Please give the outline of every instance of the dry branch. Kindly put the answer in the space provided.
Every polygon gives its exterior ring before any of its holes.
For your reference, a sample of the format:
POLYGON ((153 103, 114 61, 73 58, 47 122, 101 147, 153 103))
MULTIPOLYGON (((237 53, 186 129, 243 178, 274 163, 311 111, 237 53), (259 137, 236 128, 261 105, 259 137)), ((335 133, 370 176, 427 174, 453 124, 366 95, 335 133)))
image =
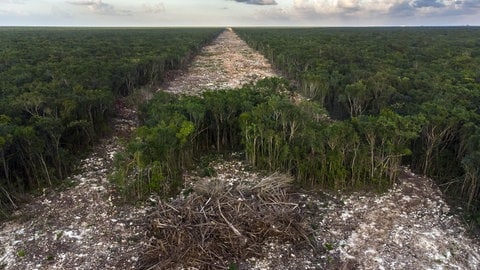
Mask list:
POLYGON ((304 221, 299 208, 288 191, 290 178, 283 175, 275 174, 264 179, 249 189, 244 186, 235 188, 228 186, 222 181, 218 179, 205 183, 198 184, 195 188, 196 192, 183 199, 178 199, 170 203, 160 202, 156 211, 149 216, 151 227, 149 232, 151 239, 150 246, 141 259, 140 269, 172 269, 184 267, 195 267, 201 269, 227 269, 229 264, 241 262, 250 257, 261 257, 265 244, 270 242, 281 243, 287 243, 306 246, 313 244, 308 241, 312 233, 304 221))

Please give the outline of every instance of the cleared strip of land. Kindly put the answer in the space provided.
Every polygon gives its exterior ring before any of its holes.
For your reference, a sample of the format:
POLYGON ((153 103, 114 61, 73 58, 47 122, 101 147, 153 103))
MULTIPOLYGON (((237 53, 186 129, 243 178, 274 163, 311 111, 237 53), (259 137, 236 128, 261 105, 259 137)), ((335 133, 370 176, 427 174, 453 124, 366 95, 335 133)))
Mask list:
POLYGON ((191 94, 197 94, 205 90, 210 90, 234 88, 240 87, 244 84, 268 77, 278 76, 270 64, 265 57, 251 48, 232 31, 229 29, 219 35, 217 39, 211 44, 204 47, 198 56, 196 56, 187 70, 180 72, 171 82, 167 84, 166 91, 174 93, 191 94))

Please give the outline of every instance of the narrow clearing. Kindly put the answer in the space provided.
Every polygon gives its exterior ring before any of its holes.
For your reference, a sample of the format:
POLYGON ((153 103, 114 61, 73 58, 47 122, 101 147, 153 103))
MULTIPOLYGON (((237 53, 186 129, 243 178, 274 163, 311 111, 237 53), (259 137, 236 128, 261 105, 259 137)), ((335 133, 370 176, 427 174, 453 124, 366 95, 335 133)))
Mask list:
MULTIPOLYGON (((298 194, 297 208, 307 215, 306 221, 314 230, 319 250, 307 249, 298 250, 290 244, 272 243, 264 247, 265 258, 252 258, 245 262, 242 269, 476 269, 480 269, 480 249, 476 240, 469 237, 464 226, 445 202, 440 191, 431 179, 418 176, 405 169, 394 187, 382 195, 359 193, 344 195, 335 195, 331 193, 311 194, 298 194)), ((90 155, 82 161, 77 174, 68 179, 72 186, 59 189, 48 189, 15 212, 12 220, 0 225, 0 269, 134 269, 138 259, 138 251, 146 246, 147 240, 145 235, 147 223, 144 219, 152 209, 115 205, 113 188, 106 178, 113 170, 113 155, 122 149, 118 136, 129 134, 137 125, 136 112, 121 106, 119 117, 114 119, 113 126, 116 135, 102 140, 90 155)), ((179 75, 166 85, 165 91, 186 94, 197 94, 206 89, 221 89, 238 87, 246 83, 277 75, 265 58, 247 46, 234 32, 226 30, 212 44, 204 48, 186 71, 178 71, 179 75)), ((235 157, 228 161, 216 161, 211 164, 219 174, 204 181, 233 181, 231 185, 248 181, 258 183, 261 177, 245 168, 245 164, 235 157)), ((203 180, 193 176, 187 179, 187 185, 203 180)))
POLYGON ((194 60, 186 71, 180 71, 174 79, 166 85, 165 91, 173 93, 178 93, 195 95, 207 89, 211 90, 237 88, 247 83, 252 82, 268 77, 278 76, 269 63, 262 55, 252 49, 232 31, 229 29, 220 34, 216 40, 211 44, 204 47, 200 53, 194 60))

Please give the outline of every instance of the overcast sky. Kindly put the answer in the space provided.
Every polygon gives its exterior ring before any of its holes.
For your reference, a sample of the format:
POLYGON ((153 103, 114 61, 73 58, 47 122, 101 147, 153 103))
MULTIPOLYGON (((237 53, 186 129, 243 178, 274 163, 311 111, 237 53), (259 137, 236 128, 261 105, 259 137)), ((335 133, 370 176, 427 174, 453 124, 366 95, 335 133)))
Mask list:
POLYGON ((258 25, 321 26, 360 26, 383 25, 480 25, 480 0, 0 0, 0 25, 5 26, 15 25, 54 26, 216 26, 258 25))

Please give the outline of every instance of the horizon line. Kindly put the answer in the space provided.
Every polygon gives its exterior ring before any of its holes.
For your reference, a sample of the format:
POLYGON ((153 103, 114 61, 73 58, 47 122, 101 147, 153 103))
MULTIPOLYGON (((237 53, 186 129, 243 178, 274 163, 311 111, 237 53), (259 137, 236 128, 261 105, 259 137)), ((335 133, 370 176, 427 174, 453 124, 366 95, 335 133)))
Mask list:
POLYGON ((393 27, 403 27, 407 28, 422 27, 428 28, 429 27, 480 27, 480 23, 479 25, 462 24, 442 25, 437 25, 156 25, 158 26, 150 25, 0 25, 0 28, 11 27, 19 28, 23 27, 42 28, 40 27, 51 28, 229 28, 227 27, 236 28, 343 28, 341 27, 350 28, 360 28, 393 27))

